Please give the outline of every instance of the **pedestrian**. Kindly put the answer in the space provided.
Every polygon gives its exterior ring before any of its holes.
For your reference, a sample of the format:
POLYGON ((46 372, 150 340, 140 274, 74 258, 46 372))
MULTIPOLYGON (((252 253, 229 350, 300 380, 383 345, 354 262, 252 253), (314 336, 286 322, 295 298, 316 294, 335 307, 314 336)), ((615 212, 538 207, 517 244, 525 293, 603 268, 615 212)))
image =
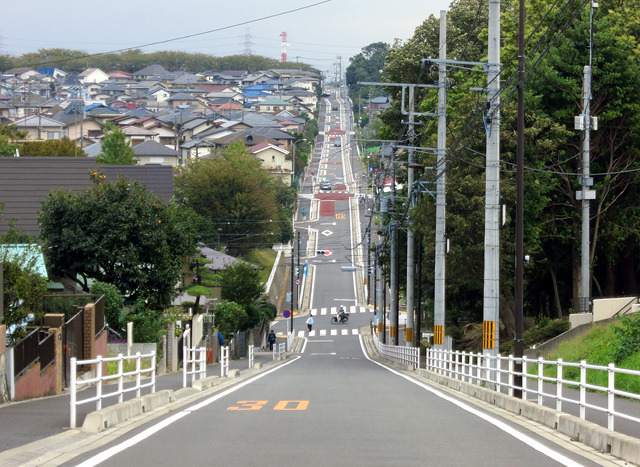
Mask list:
POLYGON ((314 321, 313 318, 312 314, 310 314, 306 322, 309 331, 313 330, 312 329, 312 326, 314 321))
POLYGON ((276 335, 273 330, 271 330, 268 336, 268 339, 270 351, 273 351, 273 346, 276 340, 276 335))

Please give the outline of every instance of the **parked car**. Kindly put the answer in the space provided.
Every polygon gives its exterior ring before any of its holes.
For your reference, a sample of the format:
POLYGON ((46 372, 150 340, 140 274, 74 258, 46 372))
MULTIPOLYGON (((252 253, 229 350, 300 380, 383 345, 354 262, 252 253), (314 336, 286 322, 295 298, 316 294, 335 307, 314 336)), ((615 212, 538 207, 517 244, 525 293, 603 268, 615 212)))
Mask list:
POLYGON ((334 141, 334 146, 337 147, 341 147, 341 141, 338 139, 334 141))
POLYGON ((323 190, 331 190, 332 188, 331 182, 329 180, 325 179, 323 179, 320 183, 320 189, 323 190))

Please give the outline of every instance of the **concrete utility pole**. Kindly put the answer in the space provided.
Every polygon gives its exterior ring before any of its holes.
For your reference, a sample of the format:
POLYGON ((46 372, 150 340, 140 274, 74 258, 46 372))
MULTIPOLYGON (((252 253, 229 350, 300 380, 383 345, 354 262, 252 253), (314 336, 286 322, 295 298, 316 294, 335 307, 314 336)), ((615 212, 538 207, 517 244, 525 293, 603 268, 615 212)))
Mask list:
MULTIPOLYGON (((411 223, 407 231, 407 271, 406 294, 406 314, 405 345, 409 347, 414 345, 414 341, 413 333, 414 329, 414 290, 415 280, 414 257, 415 241, 411 223)), ((414 118, 415 96, 415 89, 412 85, 409 89, 409 96, 408 135, 409 139, 408 160, 408 187, 410 191, 409 199, 412 200, 415 180, 414 155, 415 135, 415 122, 414 118)))
POLYGON ((434 348, 442 348, 444 341, 445 313, 445 284, 446 227, 445 215, 446 211, 446 101, 447 97, 446 78, 446 28, 447 10, 441 10, 440 17, 439 60, 438 67, 439 71, 438 88, 438 112, 437 157, 436 206, 435 258, 434 310, 434 348))
POLYGON ((487 132, 486 151, 486 179, 484 272, 483 317, 483 353, 487 354, 496 355, 499 349, 499 239, 500 214, 500 175, 499 171, 500 151, 499 143, 500 129, 500 0, 489 0, 488 51, 488 61, 487 112, 485 118, 485 127, 487 132))

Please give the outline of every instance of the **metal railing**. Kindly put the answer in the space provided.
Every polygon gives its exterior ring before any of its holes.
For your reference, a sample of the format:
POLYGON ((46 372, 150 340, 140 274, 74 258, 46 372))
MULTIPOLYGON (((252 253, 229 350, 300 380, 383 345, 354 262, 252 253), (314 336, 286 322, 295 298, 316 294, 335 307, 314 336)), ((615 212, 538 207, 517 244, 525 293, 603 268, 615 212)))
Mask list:
POLYGON ((427 349, 426 369, 453 378, 474 384, 492 387, 498 391, 506 390, 510 396, 514 396, 514 390, 522 390, 524 398, 531 394, 538 405, 543 405, 546 399, 554 401, 556 410, 562 411, 564 403, 579 406, 579 417, 585 421, 587 409, 607 413, 607 428, 613 431, 616 417, 640 423, 640 417, 616 411, 616 396, 640 401, 640 395, 618 389, 615 383, 617 375, 630 375, 640 377, 640 371, 618 368, 612 363, 606 366, 588 364, 584 359, 580 362, 565 362, 561 359, 556 360, 532 359, 525 357, 521 359, 510 356, 496 356, 435 349, 427 349), (586 395, 588 390, 607 394, 605 405, 598 405, 594 402, 588 403, 586 395), (592 383, 594 372, 606 372, 607 386, 601 386, 592 383), (577 387, 578 398, 569 398, 563 390, 577 387), (578 377, 573 379, 565 375, 565 369, 577 369, 578 377), (516 376, 522 376, 522 388, 513 384, 516 376), (516 363, 522 363, 522 371, 515 371, 516 363))
POLYGON ((286 350, 286 343, 278 343, 274 345, 273 350, 273 360, 276 360, 280 358, 285 354, 286 350))
POLYGON ((229 346, 223 346, 219 348, 221 353, 220 362, 220 377, 227 377, 229 372, 229 346))
POLYGON ((254 364, 254 345, 249 345, 248 348, 248 367, 249 369, 253 368, 254 364))
POLYGON ((140 397, 142 389, 149 387, 151 393, 155 393, 156 351, 142 355, 138 352, 135 356, 124 356, 120 354, 116 357, 104 358, 100 356, 91 360, 78 360, 74 357, 70 359, 70 428, 76 428, 76 406, 87 403, 96 402, 96 410, 100 410, 102 406, 102 400, 111 397, 118 396, 118 403, 123 402, 124 393, 135 391, 136 397, 140 397), (83 365, 92 365, 95 364, 95 378, 77 381, 77 367, 83 365), (94 396, 83 400, 77 400, 77 392, 78 388, 86 385, 95 385, 96 391, 94 396), (117 362, 117 374, 102 376, 102 365, 109 362, 117 362), (103 392, 103 384, 117 379, 117 390, 107 393, 103 392), (127 372, 123 371, 124 362, 135 360, 135 370, 127 372), (135 386, 124 388, 124 380, 135 376, 135 386), (149 359, 150 367, 145 369, 141 368, 143 359, 149 359), (149 381, 142 384, 142 374, 149 374, 149 381))
POLYGON ((194 348, 185 348, 183 350, 183 387, 187 387, 188 381, 188 376, 191 375, 191 385, 198 379, 202 379, 206 377, 206 347, 194 348))
POLYGON ((295 329, 290 333, 288 334, 286 344, 286 348, 289 352, 292 350, 295 337, 295 329))
POLYGON ((415 368, 420 368, 420 351, 419 347, 394 346, 383 344, 379 341, 377 333, 373 332, 373 341, 380 355, 388 359, 401 363, 413 366, 415 368))

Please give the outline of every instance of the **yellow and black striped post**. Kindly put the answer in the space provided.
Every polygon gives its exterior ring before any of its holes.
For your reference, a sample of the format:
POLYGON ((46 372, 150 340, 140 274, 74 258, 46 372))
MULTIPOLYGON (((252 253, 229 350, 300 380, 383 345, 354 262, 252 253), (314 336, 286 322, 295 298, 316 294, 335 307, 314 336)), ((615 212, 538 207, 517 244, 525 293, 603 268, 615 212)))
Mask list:
POLYGON ((483 349, 491 350, 495 349, 495 321, 483 321, 482 342, 483 349))

